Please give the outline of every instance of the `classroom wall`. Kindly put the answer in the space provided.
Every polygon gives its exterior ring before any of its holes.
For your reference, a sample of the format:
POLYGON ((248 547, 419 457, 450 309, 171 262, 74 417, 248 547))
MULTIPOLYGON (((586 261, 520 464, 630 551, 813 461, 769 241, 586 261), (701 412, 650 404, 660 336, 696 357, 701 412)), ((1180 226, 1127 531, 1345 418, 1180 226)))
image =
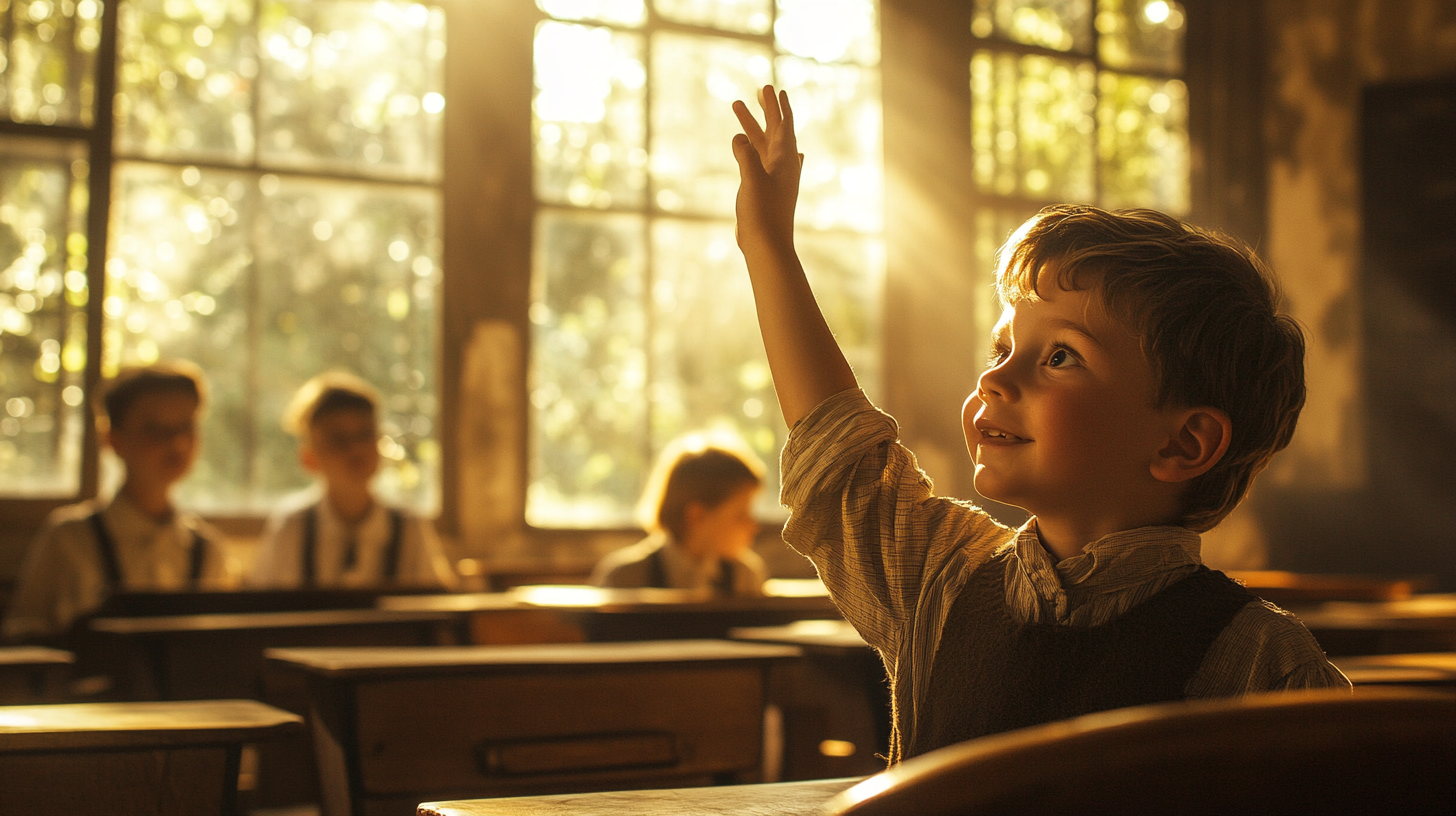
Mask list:
POLYGON ((1261 249, 1284 281, 1291 308, 1310 333, 1307 367, 1310 396, 1295 440, 1265 476, 1244 516, 1248 534, 1266 542, 1271 566, 1298 570, 1437 574, 1447 589, 1456 588, 1456 490, 1447 468, 1416 463, 1410 446, 1386 444, 1391 439, 1422 435, 1416 445, 1448 447, 1443 456, 1422 456, 1450 463, 1456 452, 1449 448, 1456 419, 1448 408, 1438 420, 1445 434, 1422 433, 1393 402, 1434 396, 1437 404, 1451 402, 1456 346, 1449 317, 1423 313, 1426 305, 1410 297, 1377 296, 1362 256, 1361 93, 1368 86, 1456 75, 1456 3, 1449 0, 1281 0, 1265 4, 1265 37, 1268 51, 1265 125, 1268 195, 1267 243, 1261 249), (1373 390, 1371 373, 1396 367, 1414 371, 1448 372, 1427 382, 1406 381, 1405 388, 1373 390), (1371 339, 1386 336, 1388 327, 1429 325, 1427 341, 1398 349, 1371 339))

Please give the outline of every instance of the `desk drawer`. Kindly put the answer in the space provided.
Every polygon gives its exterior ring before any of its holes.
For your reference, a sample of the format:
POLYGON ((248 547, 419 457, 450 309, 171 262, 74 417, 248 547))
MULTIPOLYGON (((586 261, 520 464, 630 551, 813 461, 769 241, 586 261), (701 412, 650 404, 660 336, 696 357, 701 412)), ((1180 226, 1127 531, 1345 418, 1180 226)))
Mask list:
POLYGON ((357 745, 363 789, 369 796, 444 790, 504 791, 559 783, 571 785, 592 780, 617 781, 647 774, 653 777, 719 774, 753 769, 759 763, 764 695, 764 671, 760 666, 657 667, 636 665, 569 673, 508 672, 495 676, 361 681, 356 690, 357 745))

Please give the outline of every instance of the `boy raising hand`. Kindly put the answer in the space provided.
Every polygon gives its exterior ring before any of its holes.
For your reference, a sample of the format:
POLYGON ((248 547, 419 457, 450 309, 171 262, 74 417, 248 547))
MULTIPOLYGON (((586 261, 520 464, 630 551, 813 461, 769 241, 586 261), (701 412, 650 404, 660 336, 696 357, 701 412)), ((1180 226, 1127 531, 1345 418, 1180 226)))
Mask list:
POLYGON ((1085 206, 1051 205, 1021 227, 999 252, 995 287, 1004 311, 993 332, 989 365, 961 410, 978 492, 1033 514, 1020 530, 1007 529, 969 503, 939 497, 899 440, 895 421, 867 401, 814 300, 792 242, 800 163, 787 94, 762 90, 763 128, 741 101, 733 106, 745 132, 733 139, 741 180, 737 202, 738 242, 746 258, 767 355, 790 434, 782 456, 782 502, 792 511, 783 538, 813 561, 842 612, 884 659, 894 692, 892 761, 984 735, 1107 709, 1162 701, 1348 685, 1300 622, 1200 563, 1199 536, 1229 514, 1276 452, 1288 444, 1304 399, 1302 333, 1278 308, 1272 277, 1253 252, 1232 240, 1148 210, 1105 211, 1085 206))

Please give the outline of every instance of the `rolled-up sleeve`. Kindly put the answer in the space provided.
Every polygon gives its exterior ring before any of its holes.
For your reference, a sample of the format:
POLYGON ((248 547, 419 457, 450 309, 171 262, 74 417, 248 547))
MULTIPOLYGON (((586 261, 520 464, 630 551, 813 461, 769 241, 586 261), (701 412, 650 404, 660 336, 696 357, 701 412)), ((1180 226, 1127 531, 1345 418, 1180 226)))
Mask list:
POLYGON ((932 482, 918 467, 914 455, 898 442, 898 427, 891 417, 875 408, 858 388, 827 398, 792 429, 783 451, 781 501, 790 512, 783 539, 812 560, 842 613, 871 644, 883 653, 897 653, 927 582, 956 550, 970 546, 984 549, 987 556, 1006 536, 1006 529, 970 504, 934 496, 932 482))

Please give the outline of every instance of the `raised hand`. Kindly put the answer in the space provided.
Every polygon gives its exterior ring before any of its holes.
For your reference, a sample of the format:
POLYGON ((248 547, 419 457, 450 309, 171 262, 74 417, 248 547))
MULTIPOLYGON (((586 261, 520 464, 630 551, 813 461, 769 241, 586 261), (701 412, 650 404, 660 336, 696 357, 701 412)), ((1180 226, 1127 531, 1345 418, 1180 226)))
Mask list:
POLYGON ((766 86, 761 90, 759 102, 766 119, 762 128, 744 102, 734 101, 733 109, 745 132, 733 138, 733 149, 740 171, 740 186, 736 203, 738 244, 747 256, 763 252, 792 252, 793 223, 803 156, 797 150, 792 111, 786 91, 775 94, 773 86, 766 86))

